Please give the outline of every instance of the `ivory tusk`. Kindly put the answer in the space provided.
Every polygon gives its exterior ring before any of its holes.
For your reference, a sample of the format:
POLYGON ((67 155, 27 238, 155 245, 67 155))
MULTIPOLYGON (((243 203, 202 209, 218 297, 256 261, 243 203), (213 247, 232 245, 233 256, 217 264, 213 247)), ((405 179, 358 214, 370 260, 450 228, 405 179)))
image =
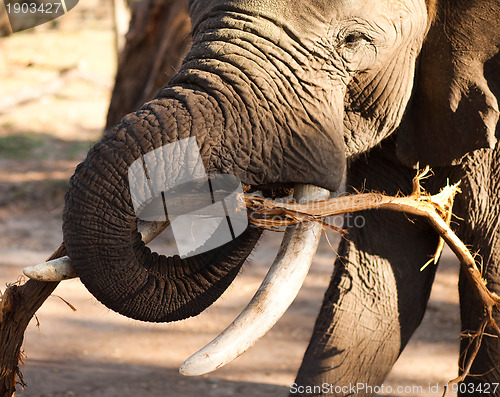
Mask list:
MULTIPOLYGON (((72 265, 71 260, 67 255, 66 256, 37 265, 23 268, 23 273, 28 277, 35 280, 49 282, 61 281, 78 277, 72 265)), ((146 222, 139 220, 138 223, 138 229, 142 236, 142 239, 146 245, 168 227, 169 222, 146 222)))
POLYGON ((68 256, 65 256, 37 265, 25 267, 23 270, 24 274, 31 279, 48 282, 61 281, 78 277, 68 256))
MULTIPOLYGON (((210 343, 187 359, 179 370, 181 374, 188 376, 194 376, 206 374, 223 366, 239 356, 254 345, 257 341, 267 333, 282 316, 297 295, 306 277, 317 248, 321 235, 322 227, 316 223, 303 223, 288 227, 284 237, 279 251, 270 269, 261 285, 249 304, 233 322, 217 337, 210 343)), ((330 191, 311 185, 296 185, 294 195, 297 202, 326 200, 330 196, 330 191)))

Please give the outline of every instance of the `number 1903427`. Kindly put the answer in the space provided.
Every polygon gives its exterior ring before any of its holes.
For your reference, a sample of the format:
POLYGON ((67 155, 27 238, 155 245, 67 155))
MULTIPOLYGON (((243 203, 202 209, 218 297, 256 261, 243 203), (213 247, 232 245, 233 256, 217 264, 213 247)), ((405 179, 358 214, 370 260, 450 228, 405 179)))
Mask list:
POLYGON ((5 3, 6 9, 8 14, 56 14, 65 12, 63 2, 48 2, 34 3, 36 2, 28 3, 17 3, 5 3))

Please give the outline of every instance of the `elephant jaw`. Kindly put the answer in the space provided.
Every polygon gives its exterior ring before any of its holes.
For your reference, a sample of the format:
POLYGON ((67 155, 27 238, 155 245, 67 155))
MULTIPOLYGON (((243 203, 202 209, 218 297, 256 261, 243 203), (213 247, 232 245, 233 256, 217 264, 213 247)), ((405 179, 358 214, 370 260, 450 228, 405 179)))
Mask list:
MULTIPOLYGON (((296 297, 306 277, 316 251, 321 234, 321 226, 314 224, 303 224, 290 226, 285 233, 280 249, 263 282, 250 302, 237 318, 217 337, 210 343, 186 360, 180 369, 181 374, 189 376, 195 376, 214 371, 238 357, 251 347, 270 330, 281 317, 296 297)), ((41 281, 60 281, 70 278, 76 277, 76 272, 73 268, 70 258, 65 257, 34 266, 24 268, 24 274, 29 277, 41 281)), ((325 189, 311 185, 297 184, 294 189, 294 197, 297 202, 328 200, 330 192, 325 189)), ((141 231, 143 241, 147 243, 152 240, 168 226, 168 222, 148 222, 141 231)))

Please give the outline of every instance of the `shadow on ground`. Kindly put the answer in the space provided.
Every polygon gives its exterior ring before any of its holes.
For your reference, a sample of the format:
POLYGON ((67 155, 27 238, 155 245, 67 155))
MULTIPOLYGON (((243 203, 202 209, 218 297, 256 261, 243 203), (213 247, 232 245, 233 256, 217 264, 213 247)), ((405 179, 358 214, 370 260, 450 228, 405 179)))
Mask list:
POLYGON ((206 397, 242 396, 248 397, 287 396, 289 388, 284 386, 247 382, 236 382, 207 377, 187 378, 180 375, 175 369, 141 365, 122 365, 114 363, 107 363, 80 361, 55 361, 31 360, 25 371, 25 380, 28 385, 25 391, 21 391, 15 394, 21 397, 121 397, 125 395, 156 397, 176 397, 186 395, 202 395, 206 397), (90 383, 86 380, 90 378, 94 380, 90 383))

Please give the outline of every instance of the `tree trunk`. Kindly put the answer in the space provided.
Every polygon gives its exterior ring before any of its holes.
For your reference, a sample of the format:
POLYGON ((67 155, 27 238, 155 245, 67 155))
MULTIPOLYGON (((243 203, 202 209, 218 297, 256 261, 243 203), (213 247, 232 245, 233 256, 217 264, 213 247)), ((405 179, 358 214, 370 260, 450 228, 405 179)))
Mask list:
POLYGON ((125 47, 119 59, 118 69, 107 118, 106 129, 118 123, 123 116, 138 109, 145 102, 153 98, 157 91, 168 83, 175 74, 190 46, 190 19, 188 13, 186 0, 145 0, 133 5, 130 29, 126 37, 125 47))
POLYGON ((7 13, 4 7, 5 6, 0 6, 0 37, 8 36, 8 35, 12 34, 12 32, 10 24, 7 13))
POLYGON ((117 56, 122 53, 125 45, 125 36, 127 32, 129 27, 130 17, 130 11, 126 0, 112 0, 113 16, 113 20, 115 40, 115 48, 117 56))

